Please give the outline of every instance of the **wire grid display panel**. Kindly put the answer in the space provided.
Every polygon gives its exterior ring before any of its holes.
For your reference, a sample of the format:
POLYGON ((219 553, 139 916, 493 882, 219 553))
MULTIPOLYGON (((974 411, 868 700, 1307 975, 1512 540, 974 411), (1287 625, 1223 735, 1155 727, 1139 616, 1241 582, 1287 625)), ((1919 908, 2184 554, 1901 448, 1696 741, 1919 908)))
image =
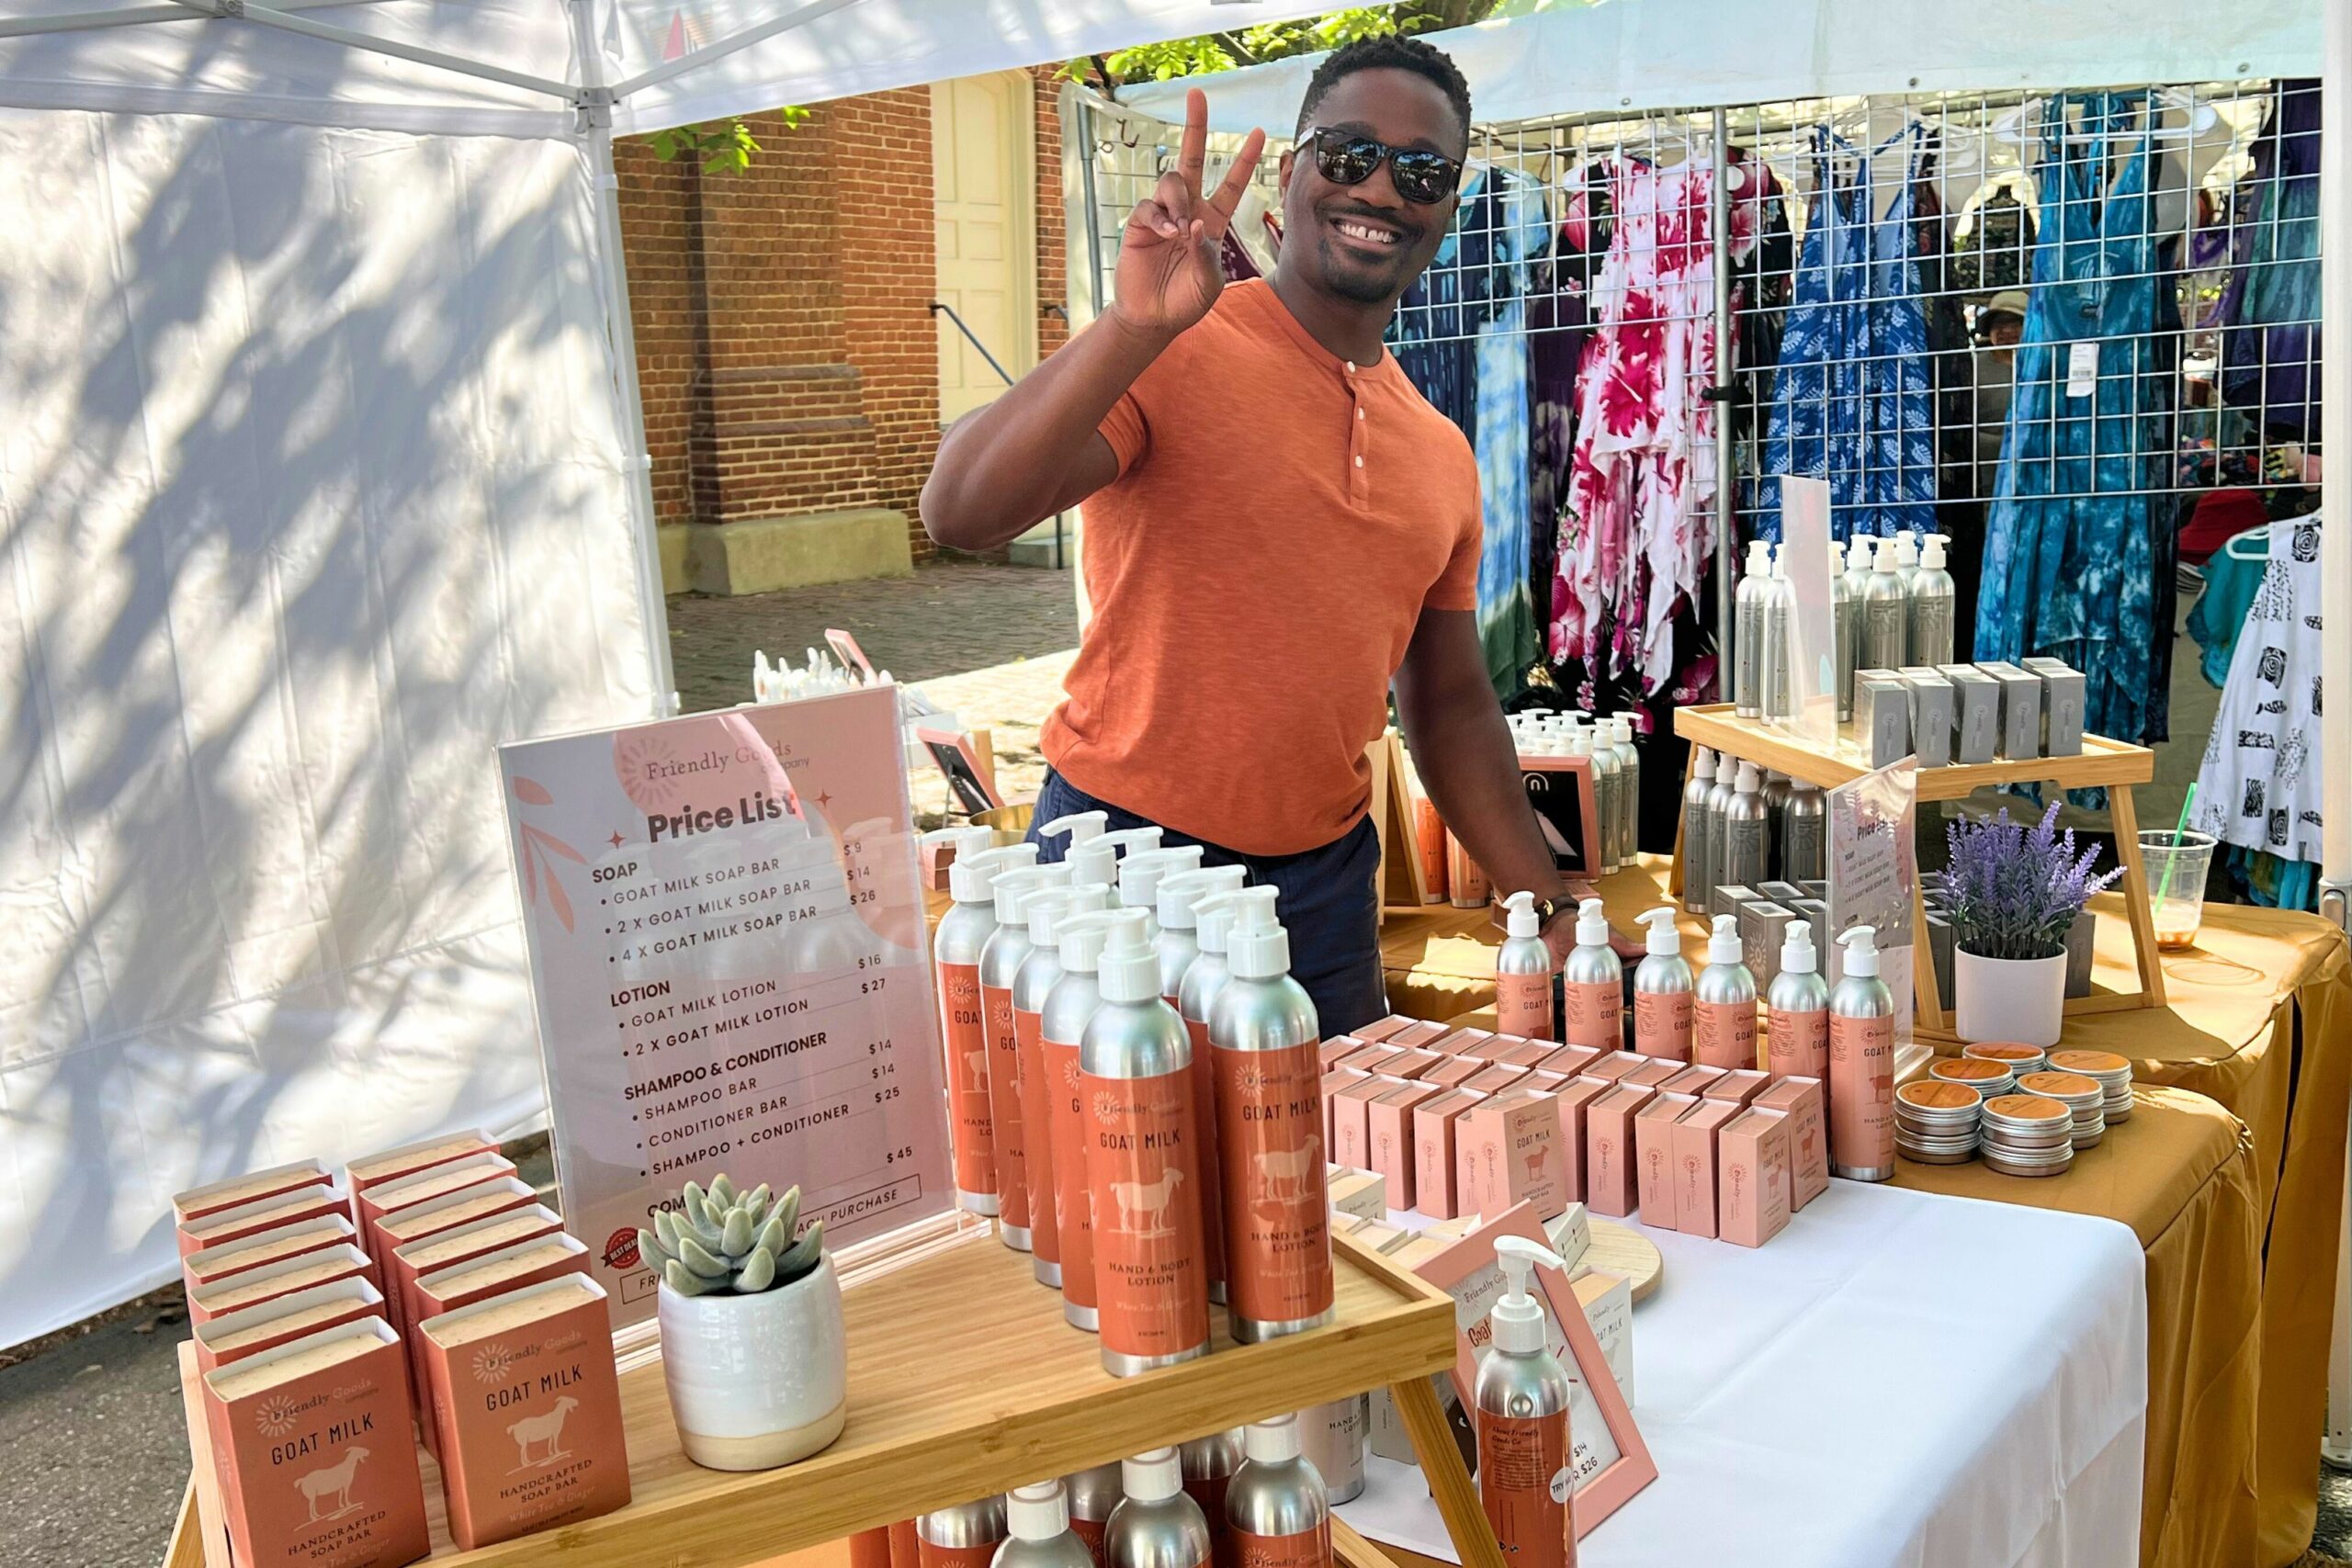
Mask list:
MULTIPOLYGON (((1876 532, 1886 508, 1994 498, 2006 445, 2035 495, 2050 501, 2122 493, 2165 497, 2165 518, 2214 487, 2292 478, 2317 433, 2317 182, 2257 178, 2257 174, 2316 168, 2316 84, 2254 81, 2144 85, 2045 95, 1949 93, 1733 105, 1721 110, 1732 188, 1713 194, 1715 108, 1580 115, 1476 128, 1456 228, 1391 330, 1397 344, 1469 343, 1592 320, 1612 256, 1638 287, 1668 275, 1687 236, 1670 218, 1691 202, 1730 214, 1732 352, 1721 365, 1732 416, 1741 533, 1775 532, 1773 472, 1813 472, 1834 481, 1838 530, 1876 532), (2043 431, 2012 430, 2016 355, 1997 340, 1996 296, 2026 294, 2025 335, 2059 344, 2065 393, 2039 404, 2043 431), (1613 212, 1628 166, 1684 174, 1689 186, 1666 198, 1664 227, 1618 241, 1613 212), (1781 374, 1792 327, 1826 339, 1792 376, 1781 374), (2083 398, 2110 417, 2081 420, 2083 398)), ((1090 223, 1101 299, 1108 300, 1126 214, 1176 163, 1179 127, 1090 107, 1090 223)), ((1668 333, 1715 313, 1708 290, 1649 288, 1630 318, 1668 333)), ((1280 138, 1269 142, 1241 227, 1275 209, 1280 138)), ((1240 140, 1219 132, 1209 142, 1212 186, 1240 140)))

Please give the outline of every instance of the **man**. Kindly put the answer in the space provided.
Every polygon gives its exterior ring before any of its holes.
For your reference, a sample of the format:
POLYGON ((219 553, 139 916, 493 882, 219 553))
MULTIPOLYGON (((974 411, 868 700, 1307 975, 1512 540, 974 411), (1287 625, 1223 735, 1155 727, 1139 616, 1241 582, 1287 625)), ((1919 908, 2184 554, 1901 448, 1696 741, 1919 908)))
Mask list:
POLYGON ((1467 86, 1449 58, 1418 40, 1385 37, 1336 51, 1311 78, 1281 175, 1282 250, 1272 279, 1225 286, 1216 254, 1264 143, 1253 130, 1217 189, 1203 194, 1207 104, 1192 92, 1178 164, 1132 211, 1122 236, 1113 305, 1040 367, 946 433, 922 502, 926 526, 940 544, 976 550, 1001 546, 1041 519, 1085 501, 1084 566, 1095 613, 1041 743, 1050 765, 1035 819, 1101 807, 1114 828, 1158 822, 1168 843, 1202 842, 1207 864, 1239 863, 1279 888, 1295 976, 1312 996, 1327 1035, 1363 1024, 1385 1011, 1377 947, 1377 852, 1364 749, 1382 733, 1391 677, 1405 733, 1430 796, 1499 891, 1534 891, 1555 952, 1573 944, 1557 902, 1565 890, 1523 795, 1513 743, 1489 685, 1474 620, 1481 523, 1475 457, 1462 434, 1414 390, 1381 342, 1399 298, 1428 265, 1454 218, 1471 119, 1467 86))

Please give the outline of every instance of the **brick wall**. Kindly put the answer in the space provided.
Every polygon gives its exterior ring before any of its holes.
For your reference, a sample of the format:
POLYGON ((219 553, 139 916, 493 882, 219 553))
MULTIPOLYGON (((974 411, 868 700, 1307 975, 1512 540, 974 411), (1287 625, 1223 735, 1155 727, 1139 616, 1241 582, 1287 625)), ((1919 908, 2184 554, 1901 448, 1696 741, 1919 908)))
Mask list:
MULTIPOLYGON (((662 164, 642 141, 616 149, 657 517, 662 523, 714 522, 860 507, 903 510, 917 554, 929 554, 917 502, 938 443, 937 332, 927 311, 934 279, 930 92, 921 87, 819 104, 797 130, 768 116, 750 120, 763 149, 744 173, 705 175, 685 162, 662 164)), ((1050 72, 1041 70, 1036 113, 1039 302, 1057 305, 1063 297, 1059 138, 1050 72)), ((1040 321, 1040 346, 1048 351, 1067 334, 1058 316, 1040 321)))

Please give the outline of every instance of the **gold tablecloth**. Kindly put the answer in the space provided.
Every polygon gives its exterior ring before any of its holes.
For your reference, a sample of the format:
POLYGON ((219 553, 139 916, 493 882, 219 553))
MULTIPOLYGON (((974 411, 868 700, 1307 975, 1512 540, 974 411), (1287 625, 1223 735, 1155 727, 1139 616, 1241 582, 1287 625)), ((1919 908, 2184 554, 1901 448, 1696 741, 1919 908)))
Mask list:
MULTIPOLYGON (((1962 1166, 1951 1187, 1906 1164, 1910 1183, 1961 1191, 1972 1171, 1988 1186, 1979 1196, 2106 1214, 2132 1224, 2151 1248, 2151 1388, 2148 1493, 2165 1511, 2149 1516, 2145 1562, 2289 1564, 2308 1547, 2316 1514, 2317 1440, 2322 1430, 2352 1080, 2352 972, 2343 934, 2312 915, 2209 905, 2197 947, 2164 959, 2169 1007, 2070 1018, 2065 1043, 2129 1056, 2143 1086, 2180 1089, 2211 1100, 2243 1122, 2252 1235, 2236 1214, 2237 1156, 2222 1157, 2211 1133, 2165 1132, 2166 1158, 2148 1128, 2173 1120, 2153 1115, 2121 1129, 2106 1175, 2095 1155, 2066 1178, 2026 1183, 1962 1166), (2230 1358, 2254 1355, 2251 1467, 2209 1446, 2233 1430, 2232 1408, 2250 1396, 2230 1358), (2246 1280, 2253 1280, 2259 1319, 2251 1347, 2235 1336, 2246 1280), (2162 1330, 2158 1308, 2188 1314, 2162 1330), (2195 1268, 2176 1273, 2177 1253, 2198 1258, 2195 1268)), ((1495 929, 1485 910, 1390 909, 1381 940, 1391 1008, 1415 1016, 1448 1020, 1491 1005, 1495 929)), ((1602 879, 1598 889, 1616 930, 1630 932, 1640 911, 1664 902, 1665 862, 1649 858, 1640 869, 1602 879)), ((2096 974, 2119 990, 2136 986, 2120 900, 2101 900, 2096 974)), ((1687 942, 1698 941, 1699 921, 1682 918, 1687 942)))

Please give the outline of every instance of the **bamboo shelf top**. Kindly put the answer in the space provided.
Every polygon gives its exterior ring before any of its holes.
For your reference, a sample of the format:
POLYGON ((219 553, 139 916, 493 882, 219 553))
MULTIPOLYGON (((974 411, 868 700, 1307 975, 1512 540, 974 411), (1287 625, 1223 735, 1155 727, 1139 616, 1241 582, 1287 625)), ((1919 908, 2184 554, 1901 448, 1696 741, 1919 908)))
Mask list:
MULTIPOLYGON (((652 1563, 722 1568, 752 1563, 1012 1487, 1452 1367, 1455 1349, 1454 1304, 1446 1293, 1339 1237, 1333 1242, 1338 1308, 1331 1325, 1257 1346, 1235 1346, 1215 1307, 1211 1356, 1132 1379, 1114 1379, 1102 1369, 1096 1338, 1064 1323, 1059 1292, 1034 1281, 1028 1256, 981 1236, 854 1284, 843 1292, 849 1358, 847 1429, 829 1450, 781 1470, 740 1473, 702 1470, 682 1454, 657 1361, 620 1374, 634 1501, 618 1512, 460 1554, 448 1545, 437 1479, 422 1452, 436 1568, 560 1562, 609 1568, 652 1563)), ((225 1543, 187 1519, 166 1563, 227 1564, 225 1543), (201 1555, 187 1551, 188 1535, 201 1539, 201 1555)), ((192 1355, 183 1347, 183 1388, 192 1393, 192 1355)), ((199 1445, 194 1504, 210 1461, 199 1445)))
MULTIPOLYGON (((1843 731, 1829 750, 1820 750, 1799 737, 1737 715, 1729 704, 1679 707, 1675 713, 1675 733, 1692 743, 1729 751, 1735 756, 1827 790, 1873 771, 1860 743, 1843 731)), ((1928 801, 1960 799, 1984 786, 2052 782, 2067 788, 2147 784, 2153 779, 2153 752, 2146 748, 2086 734, 2082 755, 1917 769, 1917 798, 1928 801)))

